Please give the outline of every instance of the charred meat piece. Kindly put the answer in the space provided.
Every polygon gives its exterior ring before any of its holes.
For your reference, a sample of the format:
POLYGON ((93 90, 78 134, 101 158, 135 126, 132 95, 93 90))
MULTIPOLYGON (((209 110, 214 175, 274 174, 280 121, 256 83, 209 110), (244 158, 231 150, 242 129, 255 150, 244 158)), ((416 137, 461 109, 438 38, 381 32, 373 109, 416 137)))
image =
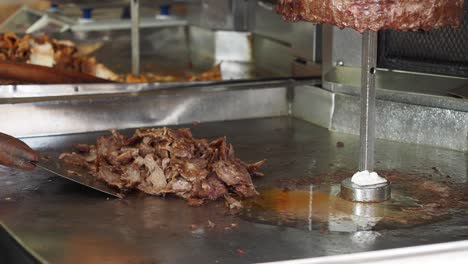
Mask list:
POLYGON ((89 154, 79 154, 72 152, 74 153, 64 153, 59 156, 59 159, 66 163, 74 166, 86 168, 93 172, 97 171, 96 170, 95 163, 94 163, 96 159, 96 155, 91 153, 89 154))
POLYGON ((113 171, 113 167, 109 165, 105 164, 101 164, 99 167, 98 171, 96 173, 97 178, 98 178, 104 181, 108 184, 114 187, 116 187, 120 189, 124 189, 125 187, 125 183, 124 181, 119 174, 113 171))
POLYGON ((128 138, 116 131, 111 131, 111 135, 98 137, 96 145, 89 145, 79 144, 74 146, 79 153, 65 153, 61 155, 60 159, 69 164, 86 168, 99 179, 116 188, 124 190, 137 190, 152 195, 158 195, 173 194, 187 200, 190 205, 198 206, 204 204, 206 200, 216 200, 224 197, 229 207, 238 208, 242 203, 236 199, 252 197, 258 194, 252 182, 252 176, 264 175, 256 171, 267 161, 263 160, 250 164, 246 163, 235 157, 233 146, 223 137, 210 142, 205 139, 195 139, 189 129, 150 128, 152 129, 138 129, 132 137, 128 138))
POLYGON ((252 182, 246 166, 237 161, 227 161, 221 160, 214 163, 214 169, 218 177, 229 186, 241 184, 251 184, 252 182))
POLYGON ((377 31, 383 29, 410 30, 427 30, 444 26, 460 27, 463 11, 463 4, 464 0, 423 0, 419 1, 411 0, 362 0, 358 1, 348 0, 280 0, 277 6, 277 12, 283 16, 287 21, 298 21, 303 20, 315 23, 326 23, 338 26, 340 28, 350 27, 360 32, 367 30, 377 31))

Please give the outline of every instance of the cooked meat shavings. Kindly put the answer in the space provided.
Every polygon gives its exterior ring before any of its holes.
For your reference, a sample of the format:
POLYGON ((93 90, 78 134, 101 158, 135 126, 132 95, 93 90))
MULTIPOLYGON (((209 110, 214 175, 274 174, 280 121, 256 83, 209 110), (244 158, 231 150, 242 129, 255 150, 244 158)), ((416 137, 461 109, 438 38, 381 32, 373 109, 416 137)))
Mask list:
POLYGON ((90 174, 105 182, 109 185, 122 190, 135 190, 152 195, 159 195, 172 194, 187 200, 188 204, 194 206, 200 206, 208 200, 216 200, 224 198, 228 207, 232 209, 237 209, 243 207, 240 199, 252 197, 258 194, 252 182, 252 176, 263 176, 263 174, 257 171, 267 160, 263 160, 250 164, 246 163, 235 157, 234 148, 225 137, 219 138, 211 142, 206 139, 195 139, 189 129, 149 128, 137 129, 132 137, 128 138, 113 129, 110 136, 102 136, 97 139, 96 145, 75 144, 77 153, 65 153, 60 156, 60 160, 72 165, 87 168, 90 174))
POLYGON ((15 33, 9 32, 6 33, 0 33, 0 60, 31 64, 62 69, 76 71, 92 75, 97 77, 114 81, 119 81, 119 76, 102 64, 96 61, 95 57, 89 57, 81 54, 73 42, 52 39, 45 35, 37 36, 25 35, 19 38, 15 33))
POLYGON ((213 68, 199 74, 194 74, 186 76, 164 75, 154 73, 150 72, 144 73, 138 76, 135 76, 131 74, 127 74, 126 76, 122 76, 121 79, 122 82, 131 83, 136 83, 159 82, 184 82, 207 81, 217 81, 222 80, 223 76, 222 77, 221 65, 219 64, 213 67, 213 68))
POLYGON ((228 208, 232 210, 236 210, 244 208, 243 207, 242 203, 229 195, 226 195, 225 198, 225 203, 228 208))
POLYGON ((210 228, 215 228, 216 226, 217 225, 213 222, 209 220, 208 221, 207 227, 208 226, 210 228))
MULTIPOLYGON (((195 81, 215 81, 222 80, 221 66, 217 65, 205 72, 195 75, 183 76, 163 75, 151 72, 141 74, 140 76, 134 76, 130 74, 125 76, 121 76, 114 72, 103 64, 98 62, 96 58, 91 56, 83 49, 90 48, 89 45, 77 45, 71 41, 54 39, 45 34, 44 35, 34 36, 27 34, 21 37, 11 32, 0 33, 0 61, 8 61, 31 64, 59 69, 70 70, 84 73, 112 81, 130 83, 165 82, 174 82, 178 81, 182 82, 195 81)), ((24 84, 16 80, 0 80, 0 84, 24 84)), ((103 45, 95 44, 95 48, 99 48, 103 45)))
POLYGON ((358 0, 290 0, 278 0, 277 11, 285 19, 289 21, 298 21, 303 20, 315 23, 328 23, 342 28, 349 27, 361 32, 368 30, 376 31, 386 29, 406 30, 415 31, 420 29, 427 30, 444 26, 451 26, 457 29, 461 24, 461 20, 463 13, 464 0, 358 0))

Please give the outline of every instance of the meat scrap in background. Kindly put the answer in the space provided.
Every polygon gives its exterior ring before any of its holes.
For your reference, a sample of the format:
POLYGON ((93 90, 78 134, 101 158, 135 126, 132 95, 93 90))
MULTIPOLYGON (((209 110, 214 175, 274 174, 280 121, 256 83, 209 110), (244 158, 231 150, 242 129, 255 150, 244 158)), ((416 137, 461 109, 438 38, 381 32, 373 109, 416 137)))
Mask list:
POLYGON ((315 23, 326 23, 337 26, 341 28, 349 27, 361 32, 368 30, 377 31, 383 29, 412 30, 427 30, 444 26, 460 27, 463 11, 463 4, 464 0, 426 0, 422 1, 406 0, 397 0, 393 1, 383 0, 363 0, 359 1, 343 0, 280 0, 277 6, 277 12, 283 16, 287 21, 298 21, 303 20, 315 23))
POLYGON ((92 75, 100 78, 117 81, 120 77, 102 64, 98 63, 94 57, 89 57, 81 55, 78 49, 73 42, 51 39, 46 35, 36 36, 26 35, 20 37, 13 33, 8 33, 0 34, 0 61, 10 61, 63 69, 76 71, 92 75))
MULTIPOLYGON (((85 55, 75 43, 67 40, 59 40, 51 38, 47 35, 34 36, 30 35, 25 35, 21 37, 12 32, 0 33, 0 61, 8 61, 38 65, 42 66, 75 71, 88 74, 97 77, 113 81, 131 83, 160 82, 213 81, 222 80, 221 64, 216 65, 211 69, 203 73, 184 76, 163 75, 150 72, 135 76, 129 74, 119 75, 111 70, 103 64, 98 62, 95 57, 85 55)), ((11 84, 6 80, 0 80, 0 84, 11 84)), ((19 85, 24 83, 15 83, 19 85)))
POLYGON ((123 190, 138 190, 147 194, 154 195, 173 194, 187 200, 190 205, 200 205, 209 200, 225 199, 227 204, 236 207, 240 206, 235 198, 248 198, 258 195, 252 181, 252 176, 262 176, 263 174, 256 171, 267 161, 263 160, 256 163, 248 164, 235 157, 234 149, 232 145, 228 143, 225 137, 219 138, 211 142, 206 139, 195 139, 188 128, 177 129, 163 128, 145 128, 137 129, 133 136, 128 138, 116 131, 112 131, 112 135, 99 137, 95 145, 76 145, 77 153, 64 153, 59 158, 66 163, 87 168, 92 175, 114 187, 123 190))

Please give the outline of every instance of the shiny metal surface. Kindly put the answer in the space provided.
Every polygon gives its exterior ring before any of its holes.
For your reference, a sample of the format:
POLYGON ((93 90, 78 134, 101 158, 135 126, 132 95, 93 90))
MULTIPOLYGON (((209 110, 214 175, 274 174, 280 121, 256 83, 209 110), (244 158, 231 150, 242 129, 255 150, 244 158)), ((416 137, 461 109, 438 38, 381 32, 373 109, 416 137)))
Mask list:
MULTIPOLYGON (((75 32, 98 31, 118 30, 127 29, 131 29, 131 21, 119 19, 107 19, 109 20, 95 21, 78 24, 71 26, 71 30, 75 32)), ((160 18, 146 18, 142 17, 140 20, 140 28, 148 28, 169 27, 186 26, 188 21, 176 17, 160 18)))
POLYGON ((362 58, 361 89, 360 102, 361 100, 360 129, 360 155, 359 170, 362 171, 366 170, 372 172, 374 171, 375 131, 375 114, 376 110, 375 105, 376 98, 375 85, 375 75, 377 60, 377 33, 375 32, 368 31, 363 34, 362 58))
MULTIPOLYGON (((468 151, 468 112, 421 106, 407 103, 400 103, 384 100, 377 100, 376 104, 377 112, 376 136, 378 138, 391 140, 413 144, 421 144, 451 149, 465 152, 468 151)), ((359 107, 359 97, 337 93, 334 95, 335 101, 330 129, 338 132, 347 133, 358 135, 359 131, 360 110, 359 107)))
MULTIPOLYGON (((410 143, 424 144, 464 151, 468 151, 468 125, 467 120, 468 102, 449 95, 450 90, 461 86, 467 82, 466 78, 460 78, 378 69, 376 74, 377 122, 376 137, 410 143)), ((323 43, 323 64, 322 87, 336 94, 334 113, 330 128, 336 131, 348 133, 358 134, 359 129, 356 125, 359 121, 359 110, 355 105, 360 102, 356 97, 360 94, 361 80, 361 70, 360 66, 362 42, 357 32, 346 30, 341 30, 328 26, 324 26, 323 43)))
MULTIPOLYGON (((413 228, 376 231, 346 232, 323 232, 319 229, 305 230, 286 227, 280 223, 264 224, 244 220, 226 212, 223 203, 211 203, 204 207, 189 207, 183 201, 169 197, 163 198, 133 195, 123 200, 113 200, 42 171, 26 173, 0 168, 0 219, 25 245, 50 263, 217 263, 252 263, 337 255, 443 242, 464 240, 468 238, 467 232, 460 232, 468 223, 468 218, 465 213, 454 214, 450 219, 413 228), (208 228, 208 220, 216 224, 214 228, 208 228)), ((262 169, 266 177, 254 179, 258 188, 276 186, 278 181, 317 175, 345 170, 355 170, 358 161, 359 137, 332 132, 296 119, 286 117, 200 124, 192 127, 195 136, 210 138, 226 135, 235 148, 238 156, 247 161, 254 161, 260 158, 268 158, 268 164, 262 169), (336 141, 344 142, 345 148, 336 148, 336 141)), ((377 141, 377 169, 389 170, 396 169, 402 172, 433 173, 432 166, 452 177, 446 181, 461 183, 466 182, 468 160, 464 153, 442 149, 384 141, 377 141)), ((68 150, 73 143, 92 143, 102 132, 63 136, 41 137, 25 139, 27 144, 44 152, 68 150)))
MULTIPOLYGON (((385 139, 413 144, 420 144, 445 148, 466 152, 468 148, 468 112, 433 107, 427 107, 413 104, 409 102, 405 103, 398 103, 391 100, 381 99, 376 101, 377 121, 376 138, 385 139)), ((360 101, 358 96, 331 92, 322 88, 303 85, 297 85, 294 89, 294 94, 292 106, 292 115, 296 117, 321 126, 337 132, 359 135, 360 110, 359 106, 360 101)), ((459 106, 466 104, 464 100, 451 98, 458 101, 459 106)))
MULTIPOLYGON (((379 264, 383 263, 388 264, 399 264, 403 263, 407 264, 434 263, 442 263, 450 259, 450 262, 454 264, 464 264, 468 256, 468 241, 442 243, 433 245, 410 247, 403 248, 353 254, 336 256, 323 257, 311 259, 292 260, 288 261, 277 262, 277 264, 314 264, 345 263, 349 264, 353 263, 360 264, 379 264)), ((364 237, 373 235, 371 234, 361 234, 364 237)))
MULTIPOLYGON (((389 100, 390 101, 468 112, 468 104, 449 96, 449 90, 457 88, 466 83, 467 79, 447 76, 442 76, 399 71, 384 69, 379 69, 376 75, 376 79, 377 99, 389 100)), ((361 76, 362 44, 361 35, 356 31, 349 29, 341 30, 335 27, 323 25, 323 41, 322 45, 323 51, 323 87, 334 92, 359 95, 361 84, 361 76)))
POLYGON ((294 89, 294 95, 292 103, 292 109, 291 115, 295 117, 320 126, 326 128, 330 128, 333 115, 334 107, 334 102, 335 98, 334 94, 322 89, 316 88, 312 88, 309 86, 295 86, 294 89))
MULTIPOLYGON (((140 46, 141 56, 141 71, 165 75, 173 75, 181 77, 196 73, 200 73, 209 70, 217 63, 221 63, 221 69, 224 80, 239 79, 257 79, 257 77, 270 77, 291 76, 291 59, 282 63, 277 60, 282 68, 278 71, 266 73, 260 70, 261 66, 269 64, 272 58, 266 55, 277 50, 254 43, 255 39, 252 33, 227 31, 221 30, 215 31, 194 26, 185 26, 176 24, 163 27, 141 29, 141 42, 140 46), (260 53, 266 56, 255 56, 260 53)), ((110 30, 107 31, 73 32, 63 38, 70 38, 83 45, 95 43, 103 43, 102 47, 93 54, 100 61, 116 72, 122 74, 131 73, 131 42, 127 30, 110 30)), ((269 67, 275 68, 276 64, 269 67)))
MULTIPOLYGON (((316 80, 292 81, 284 80, 279 81, 245 82, 241 81, 210 84, 166 86, 162 84, 106 85, 50 86, 4 86, 1 90, 5 93, 5 97, 0 99, 0 109, 5 113, 0 128, 9 131, 13 134, 27 136, 50 134, 57 130, 61 133, 83 132, 87 129, 100 130, 111 127, 122 128, 120 119, 112 117, 113 110, 122 115, 122 120, 127 120, 136 126, 159 124, 189 123, 203 116, 205 121, 254 117, 257 113, 262 116, 279 116, 288 114, 334 131, 358 135, 360 112, 358 96, 335 93, 312 85, 320 83, 316 80), (212 110, 219 102, 223 104, 233 113, 222 111, 222 119, 217 119, 212 110), (195 102, 202 102, 207 107, 194 103, 195 110, 183 109, 183 105, 189 106, 190 94, 202 92, 194 97, 195 102), (93 106, 97 102, 106 102, 112 107, 104 112, 102 107, 93 106), (32 120, 33 127, 19 124, 18 120, 32 120), (137 115, 133 111, 141 111, 141 117, 146 121, 136 121, 132 118, 137 115), (118 107, 119 101, 122 106, 129 107, 132 111, 126 111, 118 107), (58 97, 42 99, 48 92, 58 97), (163 118, 163 115, 171 114, 179 118, 163 118), (162 102, 160 108, 156 102, 162 102), (290 93, 286 87, 291 87, 290 93)), ((401 142, 434 146, 463 151, 468 151, 468 112, 458 111, 379 99, 377 103, 377 138, 401 142)), ((459 102, 465 101, 453 98, 459 102)))
POLYGON ((321 26, 306 22, 289 23, 276 13, 275 9, 276 1, 258 0, 251 0, 249 10, 249 31, 262 37, 280 42, 288 47, 290 53, 294 56, 310 62, 321 62, 321 37, 320 30, 321 26))
MULTIPOLYGON (((239 79, 254 79, 261 76, 257 63, 264 63, 266 62, 256 61, 254 55, 259 52, 254 44, 254 37, 252 33, 248 32, 242 32, 219 30, 215 31, 198 27, 190 27, 188 30, 188 40, 190 55, 190 63, 195 67, 208 69, 217 64, 221 64, 222 75, 224 80, 239 79)), ((281 76, 272 74, 267 77, 281 76)))
POLYGON ((256 71, 259 76, 279 76, 284 77, 291 76, 292 63, 294 62, 295 58, 291 53, 289 47, 283 43, 269 38, 263 37, 259 35, 254 35, 254 60, 256 63, 256 71), (276 56, 272 56, 273 53, 276 56))
POLYGON ((284 80, 282 81, 252 82, 235 82, 219 83, 211 85, 201 85, 155 90, 138 90, 146 86, 133 85, 116 87, 128 88, 125 93, 121 91, 113 94, 64 96, 52 98, 10 98, 0 99, 0 111, 5 114, 0 125, 0 131, 15 136, 33 136, 75 133, 105 130, 111 128, 119 129, 132 127, 185 124, 197 121, 204 122, 288 115, 287 87, 291 85, 294 81, 284 80))
MULTIPOLYGON (((340 195, 343 199, 354 202, 361 203, 371 203, 382 202, 386 201, 391 198, 391 184, 385 183, 369 186, 360 186, 352 183, 351 178, 346 178, 341 184, 341 188, 340 195)), ((364 210, 364 216, 370 216, 369 213, 364 210)), ((359 214, 362 214, 362 210, 360 210, 359 214)))
POLYGON ((450 94, 457 97, 465 99, 468 99, 468 80, 467 83, 459 87, 449 91, 449 95, 450 94))
POLYGON ((248 1, 222 0, 201 0, 199 1, 188 1, 188 6, 187 19, 190 24, 193 25, 215 30, 226 30, 243 31, 247 30, 247 26, 248 8, 247 10, 248 1))
MULTIPOLYGON (((7 98, 1 99, 0 106, 6 114, 1 127, 5 128, 16 124, 17 120, 46 120, 52 122, 52 126, 42 126, 38 121, 33 129, 29 127, 22 127, 14 133, 25 136, 30 135, 47 134, 56 129, 63 131, 69 131, 67 126, 71 124, 74 131, 87 131, 80 128, 90 120, 96 120, 93 129, 106 129, 106 123, 111 127, 118 127, 120 122, 111 118, 102 120, 103 113, 92 114, 93 118, 84 119, 80 117, 66 116, 77 109, 80 114, 88 113, 89 104, 84 102, 100 102, 100 97, 90 101, 86 97, 82 98, 81 95, 86 95, 88 88, 93 94, 120 93, 127 93, 128 96, 109 97, 107 100, 111 102, 118 98, 136 101, 131 105, 138 105, 137 94, 153 89, 163 89, 164 86, 149 84, 138 85, 109 87, 109 92, 105 86, 77 86, 79 92, 75 92, 72 86, 63 88, 59 86, 36 87, 32 86, 12 86, 2 87, 3 91, 8 91, 7 98), (52 89, 56 89, 57 96, 64 92, 78 95, 70 98, 54 98, 55 102, 50 99, 10 99, 15 97, 16 91, 24 97, 32 97, 41 96, 41 92, 47 93, 52 89), (26 103, 31 101, 42 102, 38 104, 26 103), (73 118, 76 122, 65 122, 73 118), (6 120, 13 120, 10 126, 6 120), (57 110, 59 114, 55 114, 53 109, 57 110), (30 134, 24 132, 28 130, 30 134)), ((468 144, 466 134, 468 134, 468 114, 465 112, 400 103, 384 100, 377 100, 378 124, 376 137, 409 143, 431 145, 463 151, 468 150, 468 144)), ((291 107, 292 115, 335 131, 354 134, 359 134, 359 97, 334 93, 315 87, 301 85, 297 82, 291 107)), ((287 86, 293 84, 279 81, 265 83, 228 85, 220 84, 213 90, 234 89, 229 87, 237 87, 242 90, 250 88, 287 86)), ((148 102, 141 105, 146 119, 151 123, 150 112, 155 106, 148 102)), ((253 90, 241 92, 241 97, 246 93, 251 94, 253 98, 245 100, 259 100, 264 92, 257 93, 253 90)), ((284 113, 288 112, 287 100, 282 97, 275 102, 283 102, 276 105, 284 105, 284 113)), ((185 88, 179 87, 178 91, 195 89, 207 91, 202 86, 185 88)), ((171 105, 170 109, 160 110, 164 113, 172 111, 176 105, 172 104, 163 104, 167 107, 171 105)), ((180 97, 172 97, 171 102, 181 102, 185 100, 180 97)), ((192 122, 191 118, 179 118, 180 122, 192 122)), ((161 96, 169 92, 160 90, 161 96)), ((132 114, 128 110, 124 116, 132 114)), ((241 109, 236 108, 239 114, 241 109)))
MULTIPOLYGON (((468 111, 468 104, 456 98, 449 96, 449 90, 462 86, 468 80, 465 78, 420 74, 408 72, 390 71, 383 69, 378 69, 376 76, 377 99, 383 99, 398 102, 434 107, 464 111, 468 111)), ((359 94, 360 81, 361 72, 360 68, 350 67, 334 67, 326 76, 326 81, 323 86, 331 91, 355 95, 359 94)))
POLYGON ((38 162, 33 164, 41 169, 45 170, 56 175, 66 179, 82 185, 88 188, 91 188, 108 195, 112 196, 116 198, 123 198, 123 195, 118 192, 114 189, 105 184, 101 181, 97 180, 95 176, 89 174, 87 170, 81 167, 77 166, 71 166, 64 163, 59 160, 60 153, 48 153, 47 160, 42 156, 38 162))
MULTIPOLYGON (((360 68, 362 61, 362 37, 360 33, 350 28, 340 29, 337 27, 329 25, 322 25, 323 29, 322 47, 323 49, 323 62, 324 68, 334 67, 339 62, 348 67, 353 67, 360 68)), ((323 73, 328 74, 328 70, 323 73)))
POLYGON ((217 31, 215 34, 215 57, 216 63, 222 63, 223 61, 240 62, 249 62, 253 61, 253 55, 252 34, 248 32, 222 31, 217 31))
POLYGON ((317 63, 313 63, 309 61, 302 61, 298 59, 296 59, 292 64, 292 76, 297 77, 295 76, 306 77, 320 77, 322 73, 322 69, 321 64, 317 63))
POLYGON ((33 9, 26 6, 23 6, 14 13, 0 24, 0 32, 13 32, 22 34, 26 33, 30 34, 39 32, 46 33, 63 32, 69 29, 76 21, 68 17, 60 16, 53 13, 49 13, 33 9))
POLYGON ((131 0, 131 36, 132 58, 132 74, 136 76, 140 75, 140 5, 139 0, 131 0))
MULTIPOLYGON (((366 31, 363 35, 362 40, 362 52, 361 81, 360 108, 360 151, 359 170, 373 172, 375 163, 375 149, 376 101, 375 75, 377 66, 377 32, 366 31)), ((361 187, 351 182, 351 178, 347 178, 341 184, 341 198, 355 202, 382 202, 389 199, 391 190, 389 182, 377 185, 361 187)))

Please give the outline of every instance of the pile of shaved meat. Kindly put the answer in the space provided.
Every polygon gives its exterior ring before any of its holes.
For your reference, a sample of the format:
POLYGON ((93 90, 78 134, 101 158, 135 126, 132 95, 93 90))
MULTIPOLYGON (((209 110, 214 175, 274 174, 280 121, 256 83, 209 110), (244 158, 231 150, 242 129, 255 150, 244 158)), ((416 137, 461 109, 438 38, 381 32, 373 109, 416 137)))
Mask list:
POLYGON ((120 75, 114 72, 102 64, 97 62, 96 58, 84 55, 73 42, 66 40, 59 40, 50 38, 46 35, 36 36, 26 35, 19 37, 14 33, 0 33, 0 61, 8 61, 32 64, 37 65, 81 72, 100 78, 113 81, 132 83, 155 82, 194 81, 213 81, 222 80, 221 67, 217 65, 211 69, 198 75, 191 75, 180 77, 169 75, 163 75, 152 73, 144 73, 138 76, 134 76, 130 74, 124 75, 120 75))
POLYGON ((225 199, 227 205, 231 208, 242 206, 238 199, 253 197, 258 194, 252 182, 252 176, 264 176, 256 170, 264 164, 265 160, 260 161, 252 164, 248 164, 235 157, 233 146, 223 137, 210 142, 206 139, 197 139, 193 137, 190 129, 151 128, 137 129, 133 136, 128 138, 116 131, 112 131, 112 135, 98 137, 96 145, 76 145, 77 152, 61 154, 60 159, 66 163, 87 168, 92 175, 112 186, 121 190, 138 190, 147 194, 154 195, 173 194, 187 200, 190 205, 200 205, 209 200, 225 199))

